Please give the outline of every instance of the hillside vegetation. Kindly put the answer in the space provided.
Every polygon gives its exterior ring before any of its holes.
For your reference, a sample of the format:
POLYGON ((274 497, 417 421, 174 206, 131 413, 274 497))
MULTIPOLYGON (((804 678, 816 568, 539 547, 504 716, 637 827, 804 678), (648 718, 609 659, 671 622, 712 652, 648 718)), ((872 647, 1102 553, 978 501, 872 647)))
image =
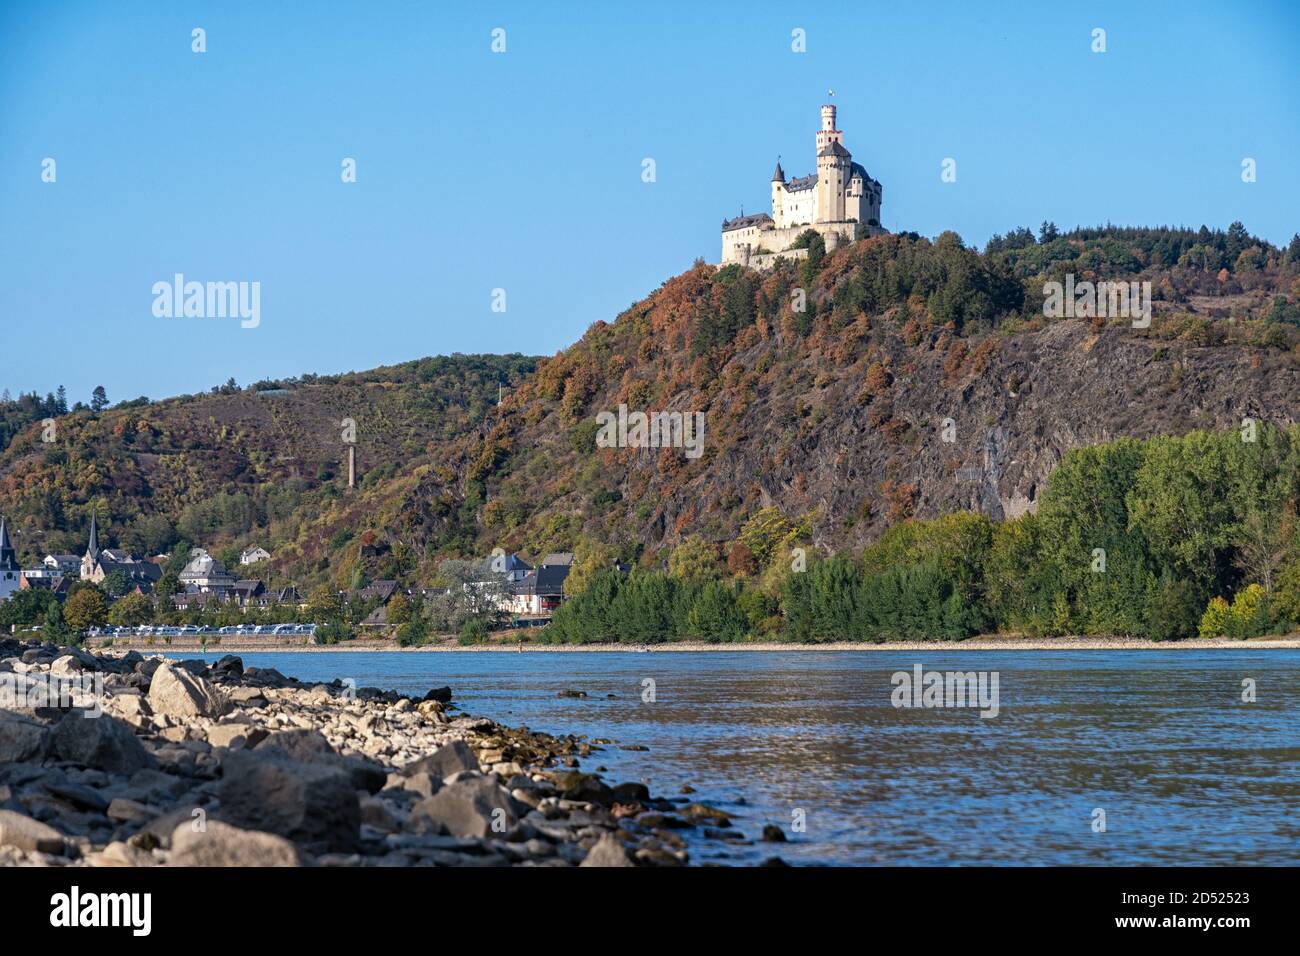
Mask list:
MULTIPOLYGON (((265 382, 241 390, 231 383, 206 394, 155 402, 140 400, 97 412, 85 407, 55 417, 54 442, 44 442, 46 406, 29 395, 8 405, 10 421, 26 406, 33 419, 18 429, 0 457, 0 503, 26 567, 48 552, 84 552, 92 508, 98 512, 102 543, 148 555, 171 551, 183 557, 194 544, 231 561, 242 548, 257 543, 276 554, 271 568, 258 567, 259 574, 293 580, 325 579, 332 566, 329 557, 387 512, 399 508, 406 491, 443 449, 495 409, 499 386, 515 384, 534 369, 536 360, 519 356, 455 356, 424 359, 362 373, 265 382), (347 439, 355 437, 359 487, 347 491, 347 439)), ((384 570, 407 573, 401 564, 384 570)))
MULTIPOLYGON (((963 582, 938 584, 928 560, 900 562, 914 579, 873 579, 894 543, 939 522, 981 521, 988 534, 1038 535, 1050 525, 1052 487, 1072 450, 1166 436, 1236 436, 1245 418, 1283 445, 1300 413, 1300 238, 1278 249, 1235 224, 1226 230, 1101 228, 1063 233, 1048 224, 995 237, 981 253, 947 232, 932 241, 913 234, 880 236, 829 254, 813 239, 807 260, 764 273, 696 264, 553 358, 455 356, 332 378, 306 378, 160 402, 58 413, 59 396, 0 404, 0 431, 14 435, 0 457, 0 501, 27 561, 46 551, 82 551, 91 507, 98 507, 107 542, 147 553, 203 545, 228 558, 254 542, 273 550, 272 579, 345 588, 383 577, 427 586, 444 558, 507 552, 577 551, 580 560, 568 586, 576 596, 594 584, 615 559, 637 566, 650 591, 622 599, 631 607, 681 603, 661 590, 688 579, 712 587, 692 625, 693 594, 669 633, 699 633, 705 619, 725 621, 724 634, 817 635, 786 582, 793 547, 840 588, 928 589, 964 608, 943 634, 983 627, 1150 630, 1153 594, 1201 613, 1212 598, 1232 599, 1251 583, 1236 557, 1246 516, 1243 502, 1216 532, 1215 556, 1183 594, 1164 582, 1187 570, 1162 549, 1117 538, 1116 576, 1133 575, 1131 617, 1103 611, 1071 567, 1011 605, 983 567, 978 603, 963 582), (706 431, 700 458, 674 448, 597 448, 598 414, 618 407, 703 413, 706 431), (1128 317, 1045 318, 1044 282, 1150 281, 1154 314, 1149 328, 1135 328, 1128 317), (356 420, 360 488, 346 490, 343 419, 356 420), (40 439, 53 400, 58 440, 40 439), (514 386, 496 408, 499 382, 514 386)), ((606 625, 564 623, 551 636, 578 639, 606 625)), ((1152 519, 1124 497, 1123 525, 1152 519)), ((1288 505, 1276 502, 1270 513, 1289 534, 1288 505)), ((877 622, 860 633, 889 635, 898 629, 877 622)))

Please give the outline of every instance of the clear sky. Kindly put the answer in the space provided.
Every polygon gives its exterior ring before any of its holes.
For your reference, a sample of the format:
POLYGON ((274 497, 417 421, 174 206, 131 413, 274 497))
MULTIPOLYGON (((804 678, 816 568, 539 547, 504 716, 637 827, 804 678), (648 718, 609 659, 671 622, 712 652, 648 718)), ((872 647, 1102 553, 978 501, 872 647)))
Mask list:
POLYGON ((1278 244, 1300 229, 1300 4, 1285 2, 1187 3, 686 3, 176 2, 0 2, 0 388, 45 393, 64 383, 75 401, 103 383, 111 400, 201 391, 224 381, 346 371, 452 351, 554 353, 702 257, 716 262, 723 216, 766 210, 776 155, 790 176, 812 173, 819 106, 833 88, 846 147, 884 185, 883 226, 932 236, 952 228, 973 244, 1020 224, 1244 224, 1278 244), (180 272, 189 280, 261 282, 261 325, 244 330, 236 319, 155 318, 151 286, 180 272), (343 158, 356 159, 357 183, 340 182, 343 158), (956 159, 957 182, 940 182, 943 159, 956 159), (192 53, 192 28, 205 29, 207 53, 192 53), (1244 157, 1256 159, 1257 182, 1241 182, 1244 157), (1106 30, 1106 53, 1092 53, 1092 30, 1106 30), (506 52, 491 52, 493 28, 505 29, 506 52), (506 313, 490 310, 495 288, 506 290, 506 313), (41 181, 44 158, 56 160, 56 182, 41 181), (795 28, 806 31, 806 53, 791 51, 795 28), (644 158, 655 160, 655 182, 642 181, 644 158))

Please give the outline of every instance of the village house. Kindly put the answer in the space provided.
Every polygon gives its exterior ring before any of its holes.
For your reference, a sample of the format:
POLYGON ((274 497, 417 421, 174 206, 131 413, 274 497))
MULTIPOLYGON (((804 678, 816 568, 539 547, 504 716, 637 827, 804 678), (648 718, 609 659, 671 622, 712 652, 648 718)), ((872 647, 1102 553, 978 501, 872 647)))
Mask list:
POLYGON ((266 591, 263 582, 257 579, 242 579, 237 581, 227 593, 227 599, 241 608, 257 606, 257 599, 266 591))
POLYGON ((270 559, 272 554, 260 547, 246 549, 241 553, 240 562, 241 565, 248 565, 262 562, 270 559))
POLYGON ((47 554, 42 563, 43 567, 51 571, 53 576, 75 576, 79 574, 81 558, 72 554, 47 554))
POLYGON ((505 596, 498 602, 502 611, 522 616, 540 616, 552 613, 564 599, 563 584, 572 567, 574 555, 568 552, 547 554, 536 568, 526 571, 522 576, 508 582, 505 596))
POLYGON ((236 582, 235 578, 220 561, 212 557, 204 549, 196 548, 191 553, 191 559, 178 577, 187 591, 212 592, 224 593, 232 588, 236 582))
POLYGON ((60 602, 65 601, 69 593, 69 589, 75 578, 66 575, 29 577, 28 572, 24 571, 21 583, 21 590, 50 590, 60 602))

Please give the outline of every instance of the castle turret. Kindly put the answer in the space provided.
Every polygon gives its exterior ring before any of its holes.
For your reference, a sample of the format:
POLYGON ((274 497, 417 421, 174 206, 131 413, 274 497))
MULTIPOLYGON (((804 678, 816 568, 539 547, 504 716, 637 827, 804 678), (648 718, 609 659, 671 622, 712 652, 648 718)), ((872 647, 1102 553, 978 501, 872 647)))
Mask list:
POLYGON ((781 228, 785 227, 784 214, 784 197, 786 190, 785 174, 778 159, 771 183, 771 200, 772 216, 775 228, 781 228))

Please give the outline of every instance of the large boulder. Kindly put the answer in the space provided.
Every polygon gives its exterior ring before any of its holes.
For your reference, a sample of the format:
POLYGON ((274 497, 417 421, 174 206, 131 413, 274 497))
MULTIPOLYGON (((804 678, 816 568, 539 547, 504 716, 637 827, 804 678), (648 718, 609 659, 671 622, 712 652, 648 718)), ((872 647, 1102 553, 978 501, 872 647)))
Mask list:
POLYGON ((0 846, 10 846, 29 853, 35 851, 54 854, 63 853, 65 846, 63 835, 52 827, 23 814, 8 810, 0 809, 0 846))
POLYGON ((444 785, 431 796, 421 800, 412 808, 412 818, 423 818, 454 836, 483 838, 494 834, 501 837, 516 824, 518 817, 515 803, 507 791, 489 776, 463 778, 444 785))
POLYGON ((54 729, 50 739, 50 751, 53 756, 79 765, 113 773, 131 774, 141 769, 156 767, 156 761, 125 724, 106 714, 98 717, 87 717, 73 710, 65 716, 54 729))
POLYGON ((0 711, 0 765, 27 761, 41 754, 44 748, 47 730, 43 724, 22 717, 16 714, 0 711))
POLYGON ((241 658, 233 655, 226 655, 213 664, 211 669, 214 676, 225 676, 237 678, 243 674, 244 666, 241 658))
POLYGON ((347 772, 355 788, 373 794, 384 788, 388 771, 380 764, 359 756, 345 756, 338 754, 321 732, 309 729, 291 729, 272 733, 255 746, 257 751, 266 753, 277 752, 292 760, 303 763, 313 763, 337 768, 347 772))
POLYGON ((173 666, 164 662, 154 672, 149 691, 148 702, 153 712, 171 717, 199 717, 216 718, 225 713, 228 705, 223 695, 205 678, 199 676, 180 666, 173 666))
POLYGON ((228 754, 222 764, 223 775, 218 790, 221 818, 235 826, 274 833, 318 851, 348 852, 356 849, 359 839, 361 814, 357 791, 347 771, 321 763, 302 763, 291 760, 281 752, 235 751, 228 754))
POLYGON ((169 864, 173 866, 226 867, 293 867, 302 865, 297 849, 290 841, 273 834, 242 829, 211 819, 202 831, 196 831, 190 823, 183 823, 172 832, 169 864))
POLYGON ((466 770, 481 771, 481 767, 476 755, 463 741, 455 740, 431 754, 416 760, 402 768, 403 773, 409 775, 423 772, 444 778, 466 770))

